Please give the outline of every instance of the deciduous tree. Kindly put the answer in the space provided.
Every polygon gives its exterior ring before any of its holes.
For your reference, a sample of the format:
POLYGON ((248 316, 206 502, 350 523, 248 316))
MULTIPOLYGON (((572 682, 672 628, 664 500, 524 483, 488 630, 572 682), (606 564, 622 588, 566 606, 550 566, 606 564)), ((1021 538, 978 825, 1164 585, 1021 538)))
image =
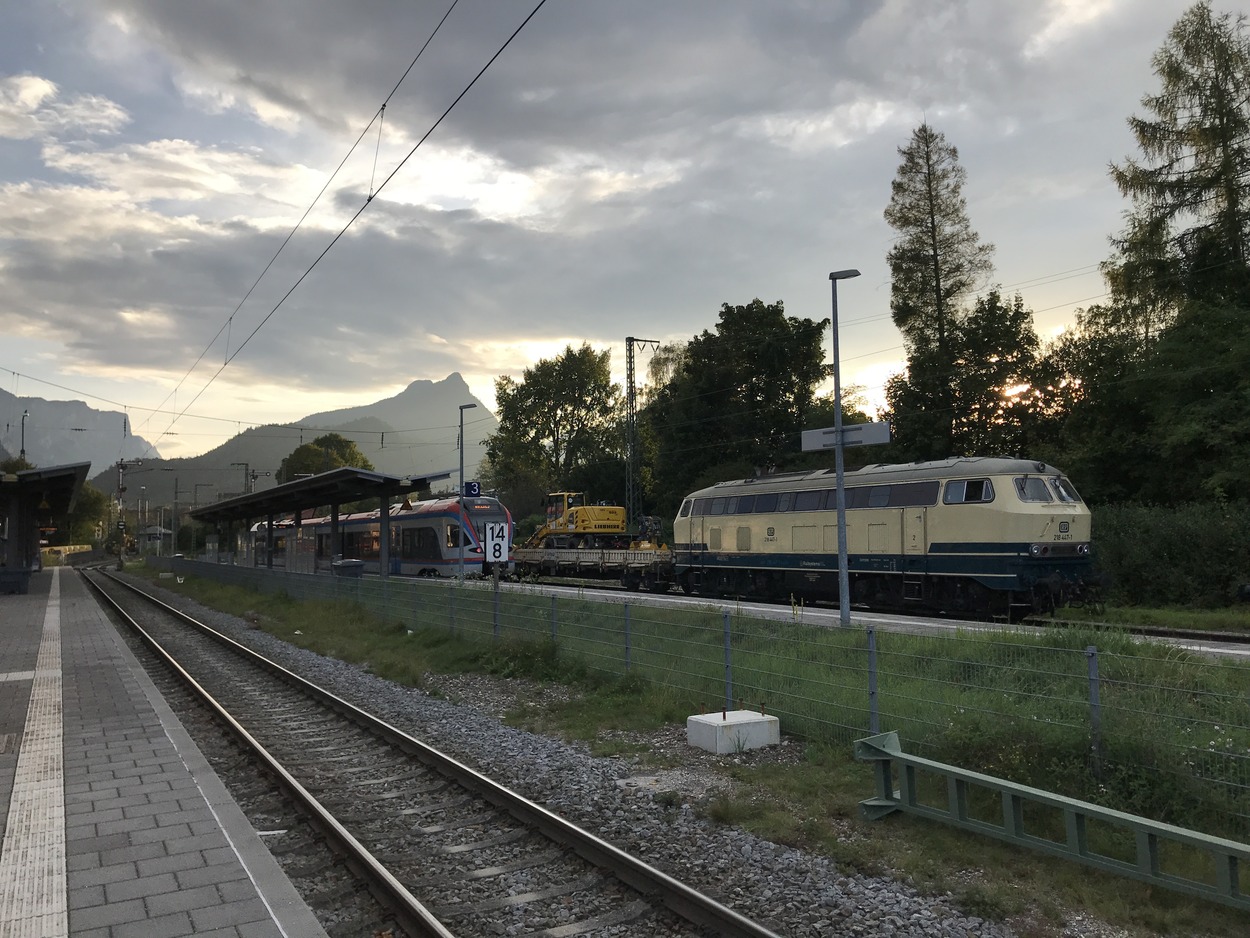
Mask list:
POLYGON ((289 455, 283 459, 277 474, 277 479, 280 483, 289 482, 302 475, 317 474, 342 467, 351 467, 369 470, 374 468, 371 462, 360 452, 355 443, 336 433, 330 433, 316 438, 312 442, 299 446, 289 455))
MULTIPOLYGON (((610 380, 610 351, 596 351, 584 343, 578 350, 570 346, 555 359, 544 359, 525 371, 520 382, 503 375, 495 381, 499 430, 485 441, 495 483, 505 498, 513 489, 531 491, 537 482, 549 492, 582 483, 603 463, 620 461, 621 390, 610 380)), ((624 492, 590 493, 603 498, 621 499, 624 492)))
POLYGON ((824 362, 827 319, 817 321, 786 316, 781 300, 767 305, 757 298, 747 305, 723 304, 715 330, 695 336, 680 355, 668 355, 672 377, 654 395, 640 418, 650 426, 647 436, 656 446, 654 470, 659 503, 668 505, 721 466, 736 474, 773 468, 795 458, 799 452, 799 434, 814 403, 816 388, 830 372, 824 362))

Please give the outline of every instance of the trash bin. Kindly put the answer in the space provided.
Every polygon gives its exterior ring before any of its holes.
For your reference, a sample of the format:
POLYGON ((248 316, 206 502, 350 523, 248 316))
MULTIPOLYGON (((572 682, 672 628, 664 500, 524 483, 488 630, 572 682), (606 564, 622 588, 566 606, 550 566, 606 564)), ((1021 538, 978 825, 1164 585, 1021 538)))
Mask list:
POLYGON ((31 568, 5 568, 0 570, 0 594, 14 593, 19 594, 27 594, 32 573, 31 568))
POLYGON ((362 577, 364 562, 358 559, 342 559, 331 562, 332 573, 336 576, 358 578, 362 577))

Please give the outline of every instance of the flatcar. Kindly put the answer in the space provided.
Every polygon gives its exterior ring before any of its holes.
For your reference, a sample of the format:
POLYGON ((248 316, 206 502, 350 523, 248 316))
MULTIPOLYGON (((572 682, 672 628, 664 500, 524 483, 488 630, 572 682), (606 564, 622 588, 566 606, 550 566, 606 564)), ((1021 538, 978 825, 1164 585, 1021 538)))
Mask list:
MULTIPOLYGON (((866 608, 1011 619, 1079 601, 1092 589, 1091 514, 1070 481, 1054 466, 1022 459, 979 457, 894 465, 874 465, 844 474, 850 604, 866 608)), ((823 469, 718 483, 685 497, 675 521, 674 556, 676 582, 688 593, 837 601, 839 589, 835 470, 823 469)))
MULTIPOLYGON (((501 575, 510 572, 510 562, 493 565, 484 558, 486 523, 505 523, 510 546, 514 528, 509 510, 494 497, 464 497, 462 511, 460 498, 452 497, 392 505, 389 517, 389 573, 402 575, 455 577, 460 572, 462 538, 465 576, 491 576, 497 566, 501 575)), ((302 572, 329 572, 335 559, 353 559, 363 561, 363 572, 381 572, 380 510, 340 515, 337 545, 330 516, 302 520, 298 527, 290 519, 275 523, 272 533, 274 566, 302 572)), ((267 564, 269 528, 265 522, 252 526, 253 564, 267 564)))

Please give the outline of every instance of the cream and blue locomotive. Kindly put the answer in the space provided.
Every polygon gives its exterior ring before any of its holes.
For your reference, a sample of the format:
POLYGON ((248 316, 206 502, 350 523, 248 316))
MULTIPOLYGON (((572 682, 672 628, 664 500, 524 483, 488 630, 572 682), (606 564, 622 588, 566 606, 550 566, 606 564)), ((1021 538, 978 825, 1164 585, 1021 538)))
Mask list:
MULTIPOLYGON (((1063 472, 1044 463, 1018 459, 980 457, 895 465, 874 465, 844 474, 850 603, 868 608, 1016 619, 1031 612, 1049 611, 1087 595, 1092 578, 1091 513, 1063 472)), ((839 586, 835 472, 831 468, 718 483, 685 497, 675 521, 674 556, 676 580, 687 593, 837 601, 839 586)))

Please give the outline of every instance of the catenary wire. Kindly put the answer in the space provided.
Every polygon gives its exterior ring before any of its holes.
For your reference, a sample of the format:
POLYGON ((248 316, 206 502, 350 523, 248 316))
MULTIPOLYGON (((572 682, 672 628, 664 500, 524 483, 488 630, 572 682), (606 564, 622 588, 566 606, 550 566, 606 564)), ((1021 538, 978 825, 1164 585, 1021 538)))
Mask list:
MULTIPOLYGON (((379 122, 379 147, 381 136, 380 119, 390 101, 455 8, 459 0, 453 1, 376 112, 323 185, 299 219, 287 235, 226 320, 174 388, 160 403, 154 413, 173 397, 202 361, 222 334, 229 329, 232 321, 301 227, 375 122, 379 122)), ((229 358, 228 338, 226 353, 229 358)), ((370 198, 373 194, 371 179, 370 198)))
MULTIPOLYGON (((171 426, 194 404, 276 313, 306 278, 342 237, 355 223, 372 202, 372 197, 365 202, 264 317, 238 347, 199 390, 188 405, 172 422, 171 426)), ((375 196, 393 179, 420 147, 432 134, 442 122, 545 4, 546 0, 540 1, 525 19, 474 77, 385 179, 378 185, 375 196)))

